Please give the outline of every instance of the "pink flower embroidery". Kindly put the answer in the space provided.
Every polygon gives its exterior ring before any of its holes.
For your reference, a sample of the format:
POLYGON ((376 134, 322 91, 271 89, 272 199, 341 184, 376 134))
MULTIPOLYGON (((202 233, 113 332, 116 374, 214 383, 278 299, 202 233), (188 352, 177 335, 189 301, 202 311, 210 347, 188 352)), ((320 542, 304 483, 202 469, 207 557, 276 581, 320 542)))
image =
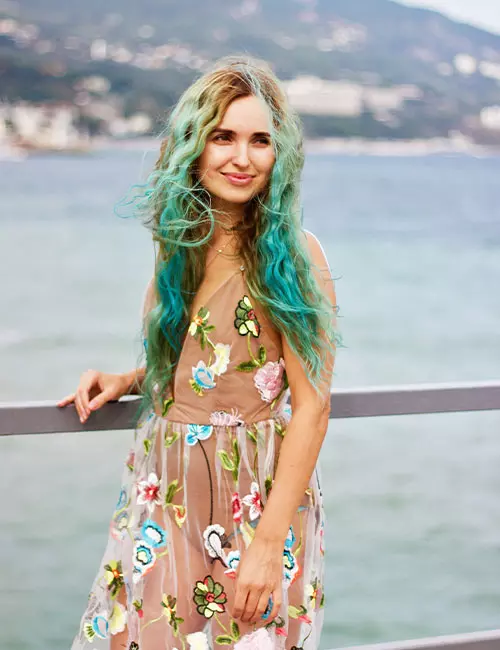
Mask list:
POLYGON ((245 496, 241 502, 250 508, 249 512, 249 516, 252 521, 258 518, 261 514, 263 510, 259 488, 257 482, 252 482, 250 487, 251 493, 245 496))
POLYGON ((287 637, 287 633, 285 628, 283 627, 277 627, 275 631, 276 635, 279 636, 287 637))
POLYGON ((222 410, 212 412, 210 416, 210 423, 214 426, 230 426, 241 425, 243 421, 241 416, 236 409, 233 408, 230 413, 226 411, 222 410))
POLYGON ((242 510, 242 505, 241 500, 238 493, 236 491, 232 496, 232 507, 233 519, 236 524, 241 524, 243 511, 242 510))
POLYGON ((278 395, 282 389, 284 384, 284 377, 283 377, 285 366, 284 358, 280 358, 280 360, 276 362, 270 361, 268 362, 258 370, 254 377, 254 383, 260 394, 262 399, 267 402, 272 402, 278 395))
POLYGON ((157 476, 154 472, 151 472, 146 480, 140 481, 137 484, 137 505, 146 505, 151 512, 155 505, 161 505, 162 502, 160 496, 160 482, 157 476))
POLYGON ((274 645, 269 634, 265 628, 261 628, 256 631, 243 635, 240 639, 234 646, 234 650, 273 650, 274 645))

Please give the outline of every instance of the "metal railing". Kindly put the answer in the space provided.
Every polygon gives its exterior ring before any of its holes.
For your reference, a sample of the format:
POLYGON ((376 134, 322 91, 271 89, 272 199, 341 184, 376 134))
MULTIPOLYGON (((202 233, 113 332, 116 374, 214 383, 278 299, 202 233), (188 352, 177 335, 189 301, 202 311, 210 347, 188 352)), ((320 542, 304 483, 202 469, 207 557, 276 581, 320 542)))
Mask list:
MULTIPOLYGON (((336 389, 331 395, 331 419, 402 415, 500 410, 500 381, 436 384, 423 384, 345 389, 336 389)), ((73 406, 59 409, 54 402, 26 402, 0 405, 0 436, 130 429, 137 409, 137 398, 124 398, 118 402, 110 403, 92 415, 85 424, 81 424, 73 406)), ((500 629, 488 631, 352 647, 343 650, 452 650, 500 650, 500 629)))

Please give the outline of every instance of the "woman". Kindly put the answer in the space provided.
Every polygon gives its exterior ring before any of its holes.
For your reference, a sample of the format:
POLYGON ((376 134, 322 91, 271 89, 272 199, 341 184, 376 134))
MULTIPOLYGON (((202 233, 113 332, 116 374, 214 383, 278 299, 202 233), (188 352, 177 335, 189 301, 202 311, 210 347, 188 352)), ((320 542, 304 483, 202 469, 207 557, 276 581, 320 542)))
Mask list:
POLYGON ((336 345, 341 342, 335 328, 337 310, 334 284, 319 240, 301 229, 299 189, 303 158, 301 127, 272 71, 264 63, 246 58, 223 58, 183 94, 169 119, 164 145, 144 196, 157 249, 155 273, 146 293, 144 312, 145 366, 121 376, 92 371, 83 374, 76 392, 60 402, 60 407, 73 402, 82 422, 106 402, 132 392, 144 395, 133 447, 125 463, 122 488, 111 523, 109 541, 72 649, 153 650, 229 646, 237 648, 317 648, 323 617, 323 509, 316 462, 328 424, 330 388, 336 345))

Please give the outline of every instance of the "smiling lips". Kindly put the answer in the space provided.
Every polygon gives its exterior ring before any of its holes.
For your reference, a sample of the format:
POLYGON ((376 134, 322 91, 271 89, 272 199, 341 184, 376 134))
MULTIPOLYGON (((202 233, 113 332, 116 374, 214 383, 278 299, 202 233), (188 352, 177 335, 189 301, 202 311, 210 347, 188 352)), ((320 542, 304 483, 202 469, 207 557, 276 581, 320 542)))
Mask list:
POLYGON ((224 173, 225 178, 231 183, 235 185, 246 185, 252 181, 253 176, 247 174, 235 173, 224 173))

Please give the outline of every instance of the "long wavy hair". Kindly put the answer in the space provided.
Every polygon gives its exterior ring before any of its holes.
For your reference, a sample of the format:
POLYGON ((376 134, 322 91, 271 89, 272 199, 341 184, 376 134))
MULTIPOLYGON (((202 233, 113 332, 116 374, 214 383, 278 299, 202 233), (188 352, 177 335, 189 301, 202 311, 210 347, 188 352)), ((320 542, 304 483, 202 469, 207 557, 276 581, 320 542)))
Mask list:
POLYGON ((155 301, 144 322, 146 370, 142 386, 143 399, 140 415, 155 406, 159 395, 165 395, 173 378, 189 323, 190 307, 203 277, 208 247, 217 218, 211 208, 211 196, 201 183, 197 173, 197 162, 211 133, 221 121, 227 108, 236 99, 248 96, 260 98, 269 114, 270 133, 275 159, 267 186, 247 204, 240 234, 239 253, 245 264, 248 287, 253 297, 265 310, 272 324, 285 335, 292 350, 298 355, 313 386, 318 390, 321 382, 326 348, 333 353, 342 342, 336 327, 337 305, 333 309, 316 282, 302 227, 300 196, 300 178, 304 162, 302 125, 298 116, 289 104, 280 83, 266 62, 246 56, 232 56, 220 59, 184 92, 168 118, 158 161, 142 189, 139 205, 146 216, 146 225, 151 229, 156 250, 156 264, 154 280, 155 301))

